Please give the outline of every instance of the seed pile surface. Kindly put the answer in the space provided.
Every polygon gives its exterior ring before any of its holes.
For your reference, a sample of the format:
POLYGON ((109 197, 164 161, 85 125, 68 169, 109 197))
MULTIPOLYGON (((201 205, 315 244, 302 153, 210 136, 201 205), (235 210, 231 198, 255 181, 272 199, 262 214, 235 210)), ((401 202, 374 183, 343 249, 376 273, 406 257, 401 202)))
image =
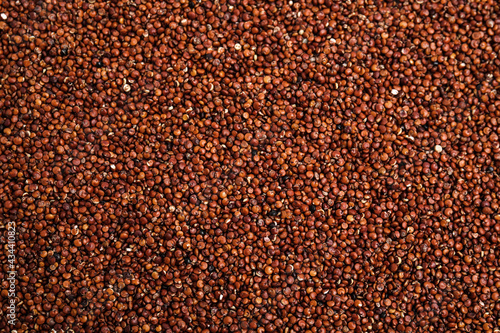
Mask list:
MULTIPOLYGON (((11 327, 5 317, 0 318, 0 328, 22 332, 425 332, 493 332, 500 327, 499 231, 500 103, 497 91, 500 81, 500 7, 496 1, 254 1, 250 0, 178 1, 4 1, 0 2, 0 209, 2 225, 14 220, 17 227, 17 324, 11 327)), ((7 252, 2 247, 2 307, 7 307, 7 252)))

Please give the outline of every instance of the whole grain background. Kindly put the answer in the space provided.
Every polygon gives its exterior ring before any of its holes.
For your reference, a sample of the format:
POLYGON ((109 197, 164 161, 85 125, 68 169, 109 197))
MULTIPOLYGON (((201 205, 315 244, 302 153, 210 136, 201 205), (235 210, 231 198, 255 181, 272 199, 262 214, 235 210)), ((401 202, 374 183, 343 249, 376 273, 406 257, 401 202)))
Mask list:
POLYGON ((223 1, 118 1, 0 0, 0 199, 2 310, 0 329, 4 332, 152 332, 499 332, 499 234, 500 100, 497 93, 500 80, 500 7, 497 1, 330 1, 223 1), (17 284, 16 288, 17 323, 7 324, 7 222, 16 223, 17 284))

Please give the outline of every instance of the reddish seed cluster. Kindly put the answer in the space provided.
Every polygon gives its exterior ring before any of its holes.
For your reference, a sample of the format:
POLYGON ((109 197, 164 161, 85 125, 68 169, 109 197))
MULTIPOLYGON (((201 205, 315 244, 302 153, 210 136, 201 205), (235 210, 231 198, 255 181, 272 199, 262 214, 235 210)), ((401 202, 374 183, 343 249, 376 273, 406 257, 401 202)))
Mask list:
MULTIPOLYGON (((254 0, 83 1, 43 0, 0 0, 0 216, 4 246, 8 221, 16 222, 17 290, 17 324, 9 325, 5 316, 0 318, 0 330, 23 332, 308 332, 498 332, 500 313, 499 233, 500 103, 497 91, 500 84, 500 6, 496 1, 254 0)), ((2 307, 8 306, 7 251, 1 248, 2 307)))

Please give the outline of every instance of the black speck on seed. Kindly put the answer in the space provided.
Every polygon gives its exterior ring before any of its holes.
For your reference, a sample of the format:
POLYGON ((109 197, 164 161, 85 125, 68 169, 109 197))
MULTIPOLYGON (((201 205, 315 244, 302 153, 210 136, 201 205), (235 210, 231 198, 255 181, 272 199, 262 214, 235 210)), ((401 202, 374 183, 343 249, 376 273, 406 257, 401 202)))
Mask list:
POLYGON ((211 53, 207 53, 205 56, 206 60, 210 60, 209 61, 213 59, 213 55, 211 53))
POLYGON ((208 267, 208 271, 211 273, 215 271, 215 267, 214 266, 210 264, 208 267))
POLYGON ((274 217, 279 215, 279 211, 277 210, 271 210, 268 212, 268 216, 274 217))
POLYGON ((258 153, 258 151, 254 149, 251 150, 252 157, 255 157, 258 153))
POLYGON ((101 68, 103 65, 103 64, 100 60, 98 61, 97 61, 95 65, 97 68, 101 68))
POLYGON ((68 54, 68 49, 66 48, 62 48, 61 51, 61 56, 67 56, 68 54))
POLYGON ((316 210, 316 206, 312 204, 309 206, 309 209, 313 214, 316 210))
POLYGON ((341 124, 337 124, 336 127, 338 130, 343 130, 344 126, 341 124))
POLYGON ((277 227, 277 223, 275 222, 273 222, 269 224, 269 228, 276 228, 277 227))
POLYGON ((487 172, 489 173, 493 173, 494 172, 494 168, 492 166, 488 166, 487 168, 487 172))
POLYGON ((54 252, 54 257, 57 262, 59 262, 61 260, 61 256, 57 251, 55 254, 54 252))
POLYGON ((193 1, 189 1, 189 6, 192 10, 195 6, 195 3, 193 1))
POLYGON ((206 235, 206 231, 202 229, 201 229, 199 233, 201 234, 199 235, 206 235))
POLYGON ((185 258, 184 256, 184 262, 188 265, 192 263, 191 259, 190 258, 186 256, 185 258))

